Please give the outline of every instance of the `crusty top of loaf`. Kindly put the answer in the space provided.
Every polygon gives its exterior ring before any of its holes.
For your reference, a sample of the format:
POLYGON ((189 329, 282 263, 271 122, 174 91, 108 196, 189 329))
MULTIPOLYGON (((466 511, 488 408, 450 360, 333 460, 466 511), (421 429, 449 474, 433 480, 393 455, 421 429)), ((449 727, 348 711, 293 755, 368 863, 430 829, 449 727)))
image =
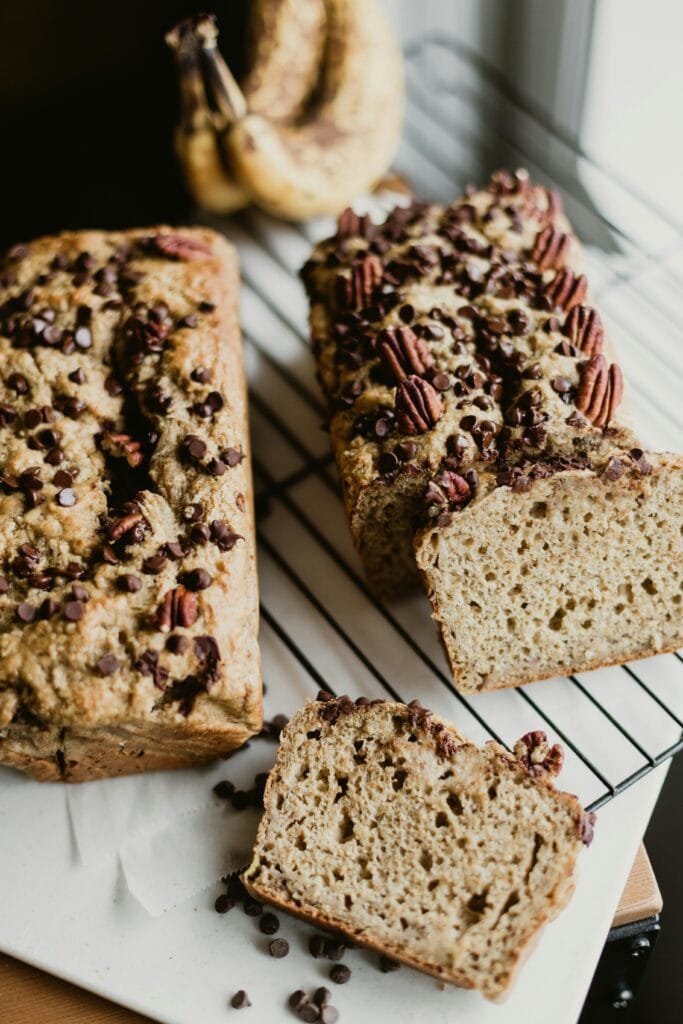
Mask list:
POLYGON ((341 216, 336 235, 318 245, 302 273, 311 301, 312 338, 321 381, 330 403, 331 433, 350 505, 368 485, 390 485, 403 474, 425 470, 435 478, 427 494, 427 509, 433 514, 463 506, 476 492, 480 472, 494 473, 499 486, 526 489, 536 476, 575 467, 639 472, 638 445, 623 414, 621 371, 612 362, 599 315, 588 303, 587 281, 580 271, 580 248, 563 214, 557 193, 531 183, 526 173, 495 172, 488 184, 443 207, 417 202, 393 211, 381 226, 348 210, 341 216), (621 451, 625 457, 617 465, 609 460, 621 451), (444 486, 435 474, 447 472, 444 486))
POLYGON ((42 238, 9 251, 0 274, 0 574, 0 727, 13 721, 93 724, 150 720, 198 728, 234 719, 258 729, 260 702, 252 503, 248 462, 245 398, 237 315, 238 266, 234 249, 210 230, 158 227, 122 232, 83 231, 42 238))

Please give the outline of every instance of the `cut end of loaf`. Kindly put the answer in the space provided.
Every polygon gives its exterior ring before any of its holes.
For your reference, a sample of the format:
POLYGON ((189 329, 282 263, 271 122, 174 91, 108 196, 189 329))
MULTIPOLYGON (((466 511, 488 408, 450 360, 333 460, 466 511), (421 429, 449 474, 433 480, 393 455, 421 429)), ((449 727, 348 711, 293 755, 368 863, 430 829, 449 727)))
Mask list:
POLYGON ((683 459, 647 454, 654 468, 647 477, 629 472, 615 482, 590 471, 561 473, 537 482, 525 493, 512 493, 509 487, 496 487, 453 516, 447 525, 425 527, 416 540, 417 559, 459 690, 470 693, 647 657, 683 646, 683 459))
POLYGON ((409 706, 386 701, 358 704, 343 698, 309 703, 288 725, 264 795, 265 813, 259 828, 253 859, 242 878, 251 893, 322 926, 339 931, 360 943, 458 986, 479 989, 489 1000, 504 996, 515 971, 545 923, 558 913, 571 894, 576 857, 592 823, 573 796, 556 791, 551 779, 559 764, 558 748, 535 755, 541 734, 530 734, 515 758, 493 742, 479 749, 416 702, 409 706))

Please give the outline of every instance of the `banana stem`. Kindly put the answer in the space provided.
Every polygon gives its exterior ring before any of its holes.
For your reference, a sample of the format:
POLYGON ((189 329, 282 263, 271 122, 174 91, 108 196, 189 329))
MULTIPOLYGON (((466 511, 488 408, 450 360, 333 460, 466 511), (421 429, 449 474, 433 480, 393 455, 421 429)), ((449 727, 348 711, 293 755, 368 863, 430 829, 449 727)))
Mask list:
POLYGON ((247 103, 243 93, 229 69, 217 47, 218 31, 214 20, 206 17, 198 19, 194 26, 196 35, 201 51, 201 59, 209 93, 219 114, 225 118, 227 124, 231 124, 243 118, 247 112, 247 103))
POLYGON ((167 33, 165 39, 175 58, 178 72, 180 95, 180 129, 189 134, 211 122, 211 114, 208 104, 202 75, 200 50, 191 20, 186 18, 167 33))

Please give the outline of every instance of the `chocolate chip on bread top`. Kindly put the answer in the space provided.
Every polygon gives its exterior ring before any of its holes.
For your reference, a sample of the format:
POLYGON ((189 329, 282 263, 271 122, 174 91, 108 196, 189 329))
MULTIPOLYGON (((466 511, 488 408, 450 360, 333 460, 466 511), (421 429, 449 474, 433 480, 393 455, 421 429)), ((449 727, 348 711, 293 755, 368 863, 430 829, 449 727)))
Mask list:
POLYGON ((237 317, 238 270, 234 250, 219 236, 209 230, 157 228, 113 233, 83 231, 40 239, 7 252, 0 273, 0 348, 4 369, 0 383, 0 653, 0 760, 47 778, 85 778, 197 761, 236 746, 260 727, 260 685, 256 639, 257 608, 244 389, 237 317))

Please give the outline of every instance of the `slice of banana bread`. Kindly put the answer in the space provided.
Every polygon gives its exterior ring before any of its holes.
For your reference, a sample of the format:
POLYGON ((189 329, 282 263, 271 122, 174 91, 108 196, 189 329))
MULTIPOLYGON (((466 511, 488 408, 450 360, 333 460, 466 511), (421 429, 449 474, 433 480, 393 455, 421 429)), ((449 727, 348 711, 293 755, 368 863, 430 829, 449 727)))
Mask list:
POLYGON ((265 813, 260 825, 252 862, 242 877, 251 894, 325 927, 336 929, 357 942, 459 986, 478 989, 489 999, 501 998, 542 927, 563 908, 573 891, 575 863, 582 843, 590 843, 595 816, 584 812, 575 797, 557 790, 552 780, 562 766, 562 748, 549 746, 543 733, 529 733, 516 745, 514 756, 493 742, 479 748, 419 704, 333 698, 323 692, 293 718, 282 734, 279 754, 265 790, 265 813))

